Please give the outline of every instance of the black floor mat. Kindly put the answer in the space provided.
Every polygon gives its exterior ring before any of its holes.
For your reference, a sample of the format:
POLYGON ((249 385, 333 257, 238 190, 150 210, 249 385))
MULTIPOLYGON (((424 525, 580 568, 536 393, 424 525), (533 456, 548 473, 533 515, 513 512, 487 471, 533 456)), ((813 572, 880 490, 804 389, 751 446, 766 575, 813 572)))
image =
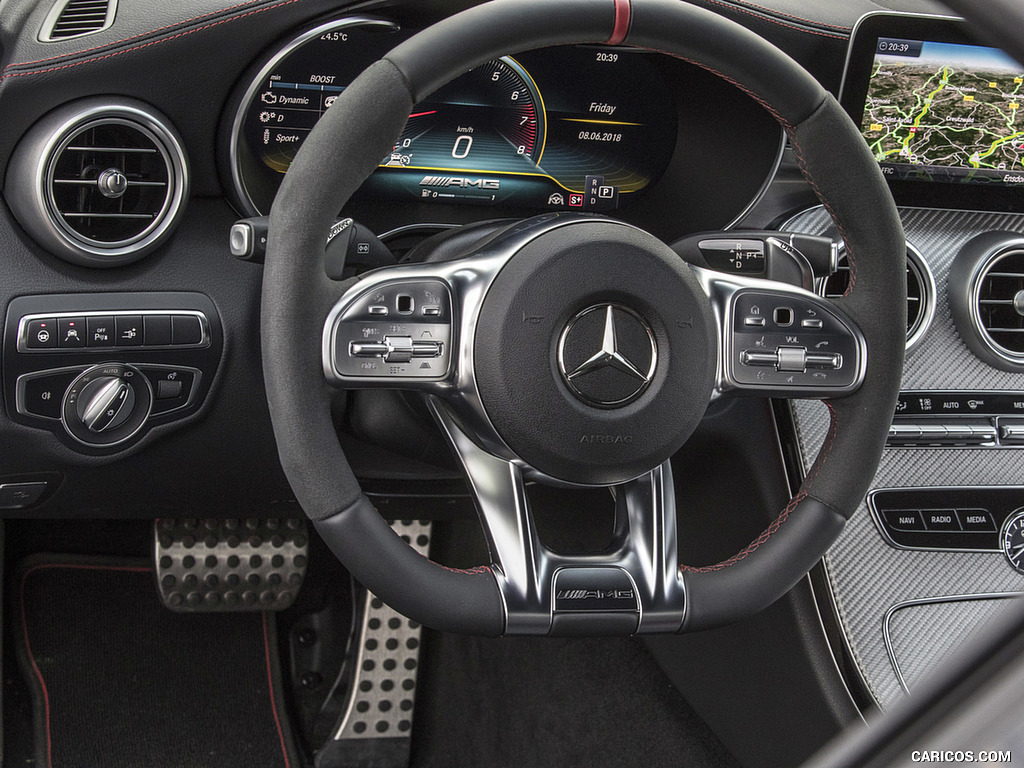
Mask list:
POLYGON ((412 768, 476 768, 480 766, 622 768, 648 767, 739 768, 737 762, 666 678, 647 650, 636 639, 590 638, 571 639, 523 638, 488 640, 432 633, 426 634, 421 681, 417 693, 412 768))
POLYGON ((152 571, 144 563, 49 556, 29 558, 19 570, 14 593, 18 615, 18 657, 34 698, 37 765, 54 768, 138 768, 145 765, 184 768, 298 768, 281 704, 273 616, 256 613, 216 614, 176 614, 164 608, 157 596, 152 571))

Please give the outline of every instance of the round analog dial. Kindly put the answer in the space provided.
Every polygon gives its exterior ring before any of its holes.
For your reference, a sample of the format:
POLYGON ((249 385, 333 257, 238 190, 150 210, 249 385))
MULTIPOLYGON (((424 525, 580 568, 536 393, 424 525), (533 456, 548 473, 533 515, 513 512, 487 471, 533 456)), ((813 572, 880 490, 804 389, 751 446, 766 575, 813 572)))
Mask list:
POLYGON ((1000 532, 1000 546, 1011 566, 1019 572, 1024 573, 1024 507, 1010 514, 1005 521, 1000 532))

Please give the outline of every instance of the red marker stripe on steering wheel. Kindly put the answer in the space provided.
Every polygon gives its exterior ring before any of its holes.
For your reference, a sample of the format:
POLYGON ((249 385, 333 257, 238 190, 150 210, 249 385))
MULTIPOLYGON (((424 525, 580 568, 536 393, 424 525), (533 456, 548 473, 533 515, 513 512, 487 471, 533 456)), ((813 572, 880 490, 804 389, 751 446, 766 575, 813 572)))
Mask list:
POLYGON ((622 43, 629 32, 631 8, 630 0, 614 0, 615 6, 615 19, 612 33, 605 44, 614 45, 618 45, 622 43))

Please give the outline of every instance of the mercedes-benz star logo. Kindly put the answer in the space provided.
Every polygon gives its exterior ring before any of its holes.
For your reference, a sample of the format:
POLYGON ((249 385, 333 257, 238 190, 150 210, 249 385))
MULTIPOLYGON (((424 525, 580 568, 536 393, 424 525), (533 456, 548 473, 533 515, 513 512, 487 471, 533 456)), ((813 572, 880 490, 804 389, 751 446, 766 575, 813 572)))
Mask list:
POLYGON ((564 381, 577 398, 591 405, 604 408, 620 407, 637 399, 652 381, 657 361, 657 349, 652 329, 637 313, 620 304, 604 303, 584 309, 568 323, 560 338, 558 348, 558 365, 564 381))

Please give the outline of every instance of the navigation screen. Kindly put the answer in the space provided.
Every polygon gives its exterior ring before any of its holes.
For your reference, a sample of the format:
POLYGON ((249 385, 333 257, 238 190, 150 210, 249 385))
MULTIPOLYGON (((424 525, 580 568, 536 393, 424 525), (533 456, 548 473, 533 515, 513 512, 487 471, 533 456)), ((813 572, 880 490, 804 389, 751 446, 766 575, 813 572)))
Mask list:
POLYGON ((1015 185, 1024 183, 1024 67, 998 49, 981 46, 878 37, 863 112, 861 129, 887 178, 947 182, 977 182, 1015 185))

